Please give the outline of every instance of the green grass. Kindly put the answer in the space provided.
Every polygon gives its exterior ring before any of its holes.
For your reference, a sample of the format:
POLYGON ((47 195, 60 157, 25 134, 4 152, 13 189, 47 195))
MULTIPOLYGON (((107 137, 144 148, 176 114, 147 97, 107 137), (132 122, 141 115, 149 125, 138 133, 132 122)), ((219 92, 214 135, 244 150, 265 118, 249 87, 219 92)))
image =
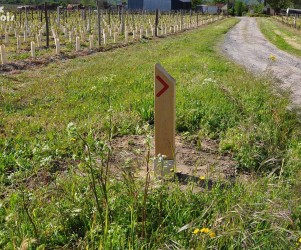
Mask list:
POLYGON ((0 118, 0 195, 0 249, 15 249, 26 244, 31 249, 75 248, 80 249, 204 249, 296 249, 296 243, 301 235, 300 171, 301 137, 299 130, 300 125, 295 114, 287 110, 288 99, 273 95, 267 79, 255 77, 243 69, 231 63, 216 52, 216 46, 226 32, 237 23, 237 19, 228 19, 200 29, 164 39, 148 41, 124 48, 55 64, 36 70, 0 77, 0 118), (247 171, 249 176, 247 181, 240 180, 230 183, 221 180, 210 190, 197 193, 192 182, 185 191, 180 191, 177 183, 168 183, 147 189, 149 182, 133 180, 125 171, 123 182, 105 174, 108 164, 111 137, 128 134, 153 135, 153 67, 159 61, 177 81, 177 133, 184 132, 198 142, 205 138, 219 140, 221 153, 232 153, 237 163, 238 172, 247 171), (204 228, 212 230, 217 236, 212 238, 206 233, 193 235, 194 228, 204 228))
POLYGON ((261 19, 257 19, 259 24, 260 29, 261 31, 269 41, 275 45, 280 49, 285 51, 289 53, 300 57, 301 55, 301 36, 298 31, 294 28, 289 27, 281 23, 276 21, 275 19, 267 18, 259 18, 261 19))

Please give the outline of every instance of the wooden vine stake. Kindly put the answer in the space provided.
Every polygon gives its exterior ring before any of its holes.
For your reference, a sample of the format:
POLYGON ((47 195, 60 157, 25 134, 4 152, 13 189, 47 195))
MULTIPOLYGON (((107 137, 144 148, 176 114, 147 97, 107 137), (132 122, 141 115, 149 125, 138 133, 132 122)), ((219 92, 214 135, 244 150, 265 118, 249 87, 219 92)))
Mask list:
POLYGON ((48 49, 49 45, 49 23, 47 9, 47 2, 45 2, 44 5, 45 16, 46 28, 46 46, 48 49))
POLYGON ((101 0, 97 0, 97 22, 98 38, 98 45, 100 48, 101 44, 101 39, 102 41, 101 34, 101 14, 100 12, 102 5, 100 1, 101 0))
POLYGON ((155 89, 154 95, 155 103, 155 159, 154 166, 155 174, 159 177, 163 177, 169 175, 171 170, 175 167, 175 86, 176 82, 164 69, 160 64, 155 64, 155 75, 154 79, 155 89))
POLYGON ((35 44, 32 40, 31 45, 31 57, 34 58, 35 58, 35 44))
POLYGON ((55 38, 56 53, 56 55, 60 55, 60 42, 59 38, 55 38))
POLYGON ((93 50, 94 46, 94 37, 95 36, 91 35, 89 37, 89 49, 92 50, 93 50))
POLYGON ((5 49, 5 45, 1 45, 0 47, 1 61, 2 65, 7 64, 8 63, 7 58, 6 52, 5 49))
POLYGON ((17 50, 18 52, 21 48, 21 36, 17 36, 17 50))
POLYGON ((75 45, 76 49, 76 51, 77 53, 80 49, 80 39, 77 35, 76 40, 76 47, 75 45))

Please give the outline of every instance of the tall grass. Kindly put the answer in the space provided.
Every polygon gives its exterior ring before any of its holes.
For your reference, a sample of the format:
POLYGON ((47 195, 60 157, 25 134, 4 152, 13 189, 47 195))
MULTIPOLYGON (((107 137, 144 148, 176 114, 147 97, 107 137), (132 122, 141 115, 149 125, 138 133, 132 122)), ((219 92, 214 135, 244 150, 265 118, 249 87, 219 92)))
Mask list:
POLYGON ((301 35, 297 31, 295 28, 289 27, 281 23, 275 19, 267 18, 260 18, 258 20, 261 32, 262 32, 269 41, 275 45, 280 49, 285 51, 289 53, 300 57, 301 55, 301 49, 300 45, 301 39, 301 35))

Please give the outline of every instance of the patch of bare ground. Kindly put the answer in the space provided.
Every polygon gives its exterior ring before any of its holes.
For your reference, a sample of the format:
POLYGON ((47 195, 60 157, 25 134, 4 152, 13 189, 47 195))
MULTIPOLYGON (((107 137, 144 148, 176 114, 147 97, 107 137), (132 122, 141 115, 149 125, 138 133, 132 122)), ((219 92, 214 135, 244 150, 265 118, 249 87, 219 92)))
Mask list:
MULTIPOLYGON (((219 152, 218 147, 218 142, 210 140, 203 140, 198 148, 193 142, 189 142, 179 135, 176 138, 176 169, 175 173, 171 173, 180 183, 185 185, 192 181, 202 188, 210 186, 209 188, 217 182, 232 182, 238 175, 236 171, 236 164, 230 155, 224 155, 219 152)), ((153 161, 154 155, 154 148, 152 144, 148 146, 145 136, 129 135, 130 136, 117 137, 112 141, 113 153, 111 162, 113 171, 117 177, 120 177, 122 172, 130 172, 135 179, 144 179, 147 173, 147 166, 149 167, 151 179, 155 179, 154 172, 154 165, 153 161), (148 151, 151 157, 147 165, 148 151)))
MULTIPOLYGON (((189 186, 188 184, 193 183, 195 187, 194 190, 196 192, 212 188, 215 184, 222 187, 235 181, 245 181, 250 179, 249 174, 239 173, 236 170, 236 164, 231 155, 225 155, 220 153, 218 149, 218 142, 213 140, 203 140, 200 146, 196 146, 194 142, 190 142, 178 134, 176 138, 176 171, 171 173, 167 180, 172 182, 178 181, 182 190, 184 190, 189 186)), ((154 155, 153 138, 148 145, 147 137, 142 135, 128 135, 114 138, 111 143, 112 149, 112 153, 109 164, 109 172, 110 178, 114 178, 122 182, 127 175, 134 180, 139 180, 144 181, 147 174, 147 169, 149 169, 150 179, 151 186, 156 187, 160 178, 154 174, 154 155), (150 156, 148 160, 148 152, 150 156)), ((72 171, 81 176, 87 176, 88 173, 84 172, 76 167, 80 162, 80 160, 74 161, 69 162, 63 161, 55 161, 51 163, 52 168, 41 168, 29 176, 7 185, 0 196, 1 199, 7 196, 15 190, 21 187, 25 187, 31 190, 39 189, 39 187, 51 186, 55 184, 57 178, 61 179, 68 178, 69 172, 69 166, 72 166, 72 171)), ((99 165, 95 167, 99 170, 99 165)), ((100 161, 97 162, 100 166, 100 161)))
MULTIPOLYGON (((16 74, 21 72, 19 71, 38 69, 41 67, 46 66, 51 63, 69 60, 74 58, 86 56, 94 54, 98 52, 104 52, 119 48, 121 48, 129 46, 133 44, 131 41, 130 43, 124 44, 117 44, 107 45, 106 47, 102 47, 98 49, 88 50, 89 49, 84 49, 81 51, 77 52, 73 52, 67 53, 62 51, 60 55, 48 55, 42 56, 38 58, 30 58, 22 60, 17 60, 13 62, 2 65, 0 65, 0 74, 16 74)), ((30 53, 28 50, 26 53, 30 53)))

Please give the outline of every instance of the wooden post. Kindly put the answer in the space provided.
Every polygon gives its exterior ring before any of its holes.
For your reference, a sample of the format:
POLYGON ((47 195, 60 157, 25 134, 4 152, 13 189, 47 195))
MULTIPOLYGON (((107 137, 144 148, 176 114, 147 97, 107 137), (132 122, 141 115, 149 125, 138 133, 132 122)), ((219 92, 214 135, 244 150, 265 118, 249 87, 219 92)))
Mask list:
POLYGON ((21 36, 18 36, 17 39, 17 51, 21 49, 21 36))
POLYGON ((293 21, 293 27, 296 28, 296 16, 295 14, 293 21))
POLYGON ((111 27, 111 8, 109 8, 108 17, 109 21, 108 19, 108 22, 111 27))
POLYGON ((98 35, 98 45, 100 48, 101 44, 101 39, 102 41, 101 34, 101 16, 100 12, 101 8, 101 4, 100 0, 97 0, 97 19, 98 35))
POLYGON ((155 35, 157 38, 158 34, 158 30, 159 16, 159 11, 157 8, 156 10, 155 25, 155 35))
POLYGON ((121 34, 123 35, 125 31, 125 23, 124 12, 124 8, 125 7, 121 6, 121 34))
POLYGON ((2 65, 7 64, 7 58, 5 49, 5 45, 1 45, 0 47, 1 61, 2 65))
POLYGON ((128 43, 128 31, 129 30, 125 29, 125 43, 128 43))
POLYGON ((160 174, 162 177, 170 172, 170 171, 175 165, 175 87, 176 81, 164 70, 160 64, 155 64, 155 89, 154 93, 155 103, 155 167, 155 173, 160 174))
POLYGON ((28 9, 29 8, 25 7, 25 27, 26 31, 28 27, 28 9))
POLYGON ((47 9, 47 2, 45 2, 44 7, 45 14, 46 28, 46 46, 48 49, 49 45, 49 23, 47 9))
POLYGON ((77 53, 80 49, 80 39, 77 35, 76 40, 76 51, 77 53))
POLYGON ((103 44, 106 45, 106 33, 103 33, 103 44))
POLYGON ((24 38, 23 36, 24 39, 25 44, 27 41, 27 31, 25 27, 24 32, 24 38))
POLYGON ((41 8, 40 13, 40 21, 42 24, 43 20, 43 12, 41 8))
POLYGON ((57 24, 60 29, 60 6, 58 6, 57 9, 57 24))
POLYGON ((60 43, 59 38, 55 38, 56 51, 56 55, 60 55, 60 43))
POLYGON ((41 36, 42 35, 38 34, 37 39, 37 45, 40 49, 41 45, 41 36))
POLYGON ((117 41, 117 32, 114 32, 113 42, 116 43, 117 41))
POLYGON ((69 31, 69 43, 72 43, 73 39, 73 35, 72 31, 69 31))
POLYGON ((94 46, 94 39, 93 35, 90 35, 89 38, 89 46, 90 50, 92 50, 94 46))
POLYGON ((144 38, 143 37, 143 30, 144 29, 140 28, 140 39, 144 38))
POLYGON ((35 44, 32 40, 31 45, 31 57, 34 58, 35 58, 35 44))
POLYGON ((19 22, 19 23, 20 28, 22 24, 22 10, 20 8, 19 10, 20 17, 19 22))
POLYGON ((88 12, 88 20, 87 27, 87 31, 90 32, 91 28, 91 7, 89 7, 88 12))

